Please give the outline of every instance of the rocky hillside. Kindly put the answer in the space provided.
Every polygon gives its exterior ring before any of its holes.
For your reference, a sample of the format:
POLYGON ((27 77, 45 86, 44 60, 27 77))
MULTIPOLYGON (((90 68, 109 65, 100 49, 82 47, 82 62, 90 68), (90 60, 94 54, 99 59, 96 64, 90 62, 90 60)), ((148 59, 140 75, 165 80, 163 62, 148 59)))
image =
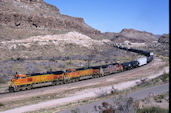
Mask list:
POLYGON ((159 37, 158 41, 159 43, 168 44, 169 42, 169 34, 163 34, 163 35, 159 37))
POLYGON ((73 17, 61 14, 59 9, 56 7, 46 3, 42 0, 0 0, 0 41, 2 40, 21 39, 26 38, 32 36, 45 35, 49 35, 65 33, 72 31, 76 31, 87 35, 92 38, 97 39, 106 39, 104 38, 111 39, 117 41, 127 40, 135 42, 135 41, 142 42, 146 41, 148 42, 155 39, 153 34, 146 32, 138 31, 131 29, 124 29, 119 33, 110 32, 102 33, 98 30, 93 28, 85 23, 83 18, 73 17))
POLYGON ((134 29, 123 29, 119 34, 118 32, 118 36, 117 34, 113 40, 116 42, 130 41, 131 42, 146 43, 150 42, 148 43, 150 43, 157 40, 157 38, 151 33, 143 31, 139 31, 134 29))
POLYGON ((78 18, 60 14, 60 13, 59 9, 53 6, 48 4, 41 0, 0 0, 0 29, 4 30, 0 30, 1 34, 2 34, 0 38, 0 39, 9 40, 10 38, 15 39, 23 37, 33 36, 34 33, 34 35, 49 34, 60 33, 66 31, 72 31, 72 30, 80 32, 86 34, 97 34, 101 32, 89 26, 84 22, 83 18, 78 18), (34 29, 36 29, 35 33, 34 29), (9 31, 9 35, 7 35, 8 33, 9 31), (15 29, 15 31, 12 30, 15 29), (45 32, 45 33, 42 32, 46 31, 45 32), (24 34, 21 33, 25 32, 24 33, 24 34), (25 34, 26 36, 23 35, 25 34))
MULTIPOLYGON (((73 17, 61 14, 59 9, 53 6, 46 3, 42 0, 0 0, 0 66, 0 80, 1 82, 1 77, 6 80, 8 79, 17 71, 21 73, 45 72, 51 69, 54 70, 63 70, 67 68, 76 68, 91 65, 99 65, 116 62, 123 62, 132 60, 139 56, 136 55, 138 54, 126 52, 122 50, 119 50, 110 46, 105 43, 123 43, 126 41, 129 43, 134 43, 133 46, 136 45, 146 46, 151 45, 152 42, 156 42, 154 45, 158 45, 157 38, 151 33, 142 31, 138 31, 133 29, 124 29, 119 33, 109 32, 101 33, 100 31, 93 28, 85 23, 83 18, 73 17)), ((160 38, 158 42, 166 42, 164 38, 160 38)), ((156 46, 152 47, 152 50, 156 51, 156 46)), ((166 51, 166 57, 168 52, 166 51)))
POLYGON ((170 61, 168 61, 169 59, 169 34, 164 34, 160 36, 157 41, 151 42, 153 43, 149 43, 145 46, 147 47, 141 48, 143 49, 150 50, 148 51, 153 51, 155 55, 159 57, 168 62, 170 61))
POLYGON ((0 52, 1 50, 0 59, 0 77, 4 78, 2 79, 9 80, 15 72, 22 73, 26 73, 45 72, 51 70, 49 69, 56 70, 64 70, 68 68, 72 68, 85 67, 89 65, 93 66, 98 65, 106 64, 116 62, 120 62, 129 61, 138 57, 135 53, 131 53, 108 46, 106 43, 112 43, 111 41, 106 39, 100 40, 96 40, 77 32, 70 32, 63 34, 49 35, 39 36, 35 36, 29 37, 25 39, 5 41, 1 41, 0 44, 0 52))
POLYGON ((4 53, 0 55, 0 58, 3 59, 3 58, 7 59, 14 58, 14 59, 19 57, 20 58, 34 58, 43 56, 46 57, 65 56, 82 55, 86 55, 91 54, 91 51, 95 50, 102 51, 104 50, 106 46, 104 43, 105 42, 111 42, 108 40, 99 40, 99 41, 91 39, 91 38, 87 36, 77 32, 69 32, 65 34, 52 35, 36 36, 35 36, 24 39, 19 40, 3 41, 0 43, 1 53, 4 51, 6 51, 4 53))

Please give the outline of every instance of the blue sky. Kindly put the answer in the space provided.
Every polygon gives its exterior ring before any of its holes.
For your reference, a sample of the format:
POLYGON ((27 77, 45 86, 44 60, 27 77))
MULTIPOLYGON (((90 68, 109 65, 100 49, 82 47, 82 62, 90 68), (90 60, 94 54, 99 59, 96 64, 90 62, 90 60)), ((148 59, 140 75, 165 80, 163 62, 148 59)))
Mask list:
POLYGON ((63 14, 76 17, 82 17, 87 24, 101 31, 102 32, 119 32, 124 28, 130 28, 137 29, 137 30, 150 32, 154 34, 158 34, 169 33, 169 0, 44 0, 44 1, 57 7, 60 11, 63 14))

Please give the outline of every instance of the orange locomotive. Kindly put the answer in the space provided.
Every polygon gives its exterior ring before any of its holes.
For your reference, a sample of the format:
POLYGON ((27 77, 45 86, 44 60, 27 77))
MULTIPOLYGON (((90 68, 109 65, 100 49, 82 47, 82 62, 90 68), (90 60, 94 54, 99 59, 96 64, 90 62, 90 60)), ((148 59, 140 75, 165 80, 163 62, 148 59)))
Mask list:
POLYGON ((70 69, 66 70, 65 75, 65 80, 74 81, 82 80, 83 79, 92 78, 93 73, 93 69, 91 68, 80 68, 76 69, 70 69))
POLYGON ((85 68, 69 69, 66 70, 66 72, 62 71, 49 72, 45 73, 26 74, 16 74, 9 84, 9 92, 11 92, 23 90, 30 89, 34 87, 37 87, 51 85, 61 84, 65 83, 74 82, 85 79, 94 78, 107 75, 110 74, 118 72, 123 71, 123 69, 122 65, 118 64, 119 63, 116 63, 112 64, 100 66, 97 66, 85 68))
POLYGON ((60 82, 63 81, 64 77, 63 79, 64 72, 62 71, 57 71, 55 72, 40 73, 30 74, 16 74, 9 84, 9 92, 24 90, 34 88, 32 87, 37 87, 47 85, 49 84, 50 86, 50 84, 55 85, 58 83, 62 83, 60 82))

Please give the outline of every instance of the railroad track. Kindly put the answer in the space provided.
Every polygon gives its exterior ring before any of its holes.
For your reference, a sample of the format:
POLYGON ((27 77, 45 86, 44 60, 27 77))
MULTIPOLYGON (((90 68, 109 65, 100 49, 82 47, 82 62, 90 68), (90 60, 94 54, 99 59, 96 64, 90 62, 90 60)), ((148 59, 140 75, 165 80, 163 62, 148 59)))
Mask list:
POLYGON ((88 89, 102 87, 116 84, 122 82, 136 79, 145 78, 151 75, 163 73, 164 72, 158 72, 161 66, 165 65, 164 64, 160 59, 156 58, 148 65, 146 65, 139 68, 137 68, 120 73, 109 75, 111 76, 106 76, 94 79, 85 80, 73 83, 68 84, 60 85, 49 87, 36 88, 31 90, 22 91, 11 93, 1 94, 0 97, 0 102, 4 103, 5 102, 15 101, 19 100, 28 99, 33 97, 42 96, 47 96, 52 94, 56 95, 60 95, 65 93, 65 97, 66 96, 73 93, 74 95, 74 92, 79 91, 82 89, 88 89), (142 74, 145 70, 146 74, 142 74))

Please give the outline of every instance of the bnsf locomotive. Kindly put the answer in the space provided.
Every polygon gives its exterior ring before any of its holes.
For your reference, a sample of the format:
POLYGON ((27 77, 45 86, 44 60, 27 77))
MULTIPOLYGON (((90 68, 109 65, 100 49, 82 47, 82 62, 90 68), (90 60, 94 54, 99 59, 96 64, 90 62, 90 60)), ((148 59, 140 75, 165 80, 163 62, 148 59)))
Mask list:
POLYGON ((110 74, 116 73, 124 70, 121 64, 115 63, 116 64, 111 64, 107 65, 97 66, 85 68, 69 69, 68 68, 65 72, 63 71, 59 71, 43 73, 25 74, 16 74, 12 80, 11 81, 9 85, 9 92, 19 91, 22 90, 30 89, 34 87, 38 87, 46 85, 53 85, 62 84, 79 81, 84 79, 95 78, 110 74))
POLYGON ((139 58, 134 61, 123 63, 122 64, 116 63, 104 65, 81 68, 73 69, 68 69, 64 72, 65 71, 58 71, 43 73, 25 74, 18 74, 14 75, 13 79, 9 82, 9 92, 12 92, 24 90, 31 89, 35 87, 38 87, 51 85, 64 84, 72 82, 76 82, 81 80, 93 78, 96 78, 112 74, 120 72, 134 68, 144 65, 152 61, 153 57, 153 53, 140 50, 124 48, 122 47, 118 47, 117 45, 117 48, 122 49, 124 49, 128 51, 135 52, 141 54, 143 54, 147 57, 139 58))

